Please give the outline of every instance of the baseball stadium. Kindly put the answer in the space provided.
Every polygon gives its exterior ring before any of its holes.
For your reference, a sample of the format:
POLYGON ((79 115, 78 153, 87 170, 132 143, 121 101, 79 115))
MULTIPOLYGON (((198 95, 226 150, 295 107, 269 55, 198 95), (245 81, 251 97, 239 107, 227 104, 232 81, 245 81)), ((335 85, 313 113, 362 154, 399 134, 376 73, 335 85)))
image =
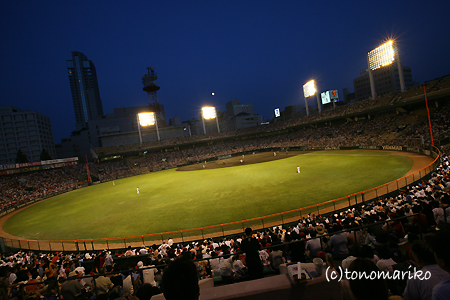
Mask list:
MULTIPOLYGON (((80 162, 61 168, 27 174, 31 177, 46 177, 46 173, 53 172, 72 183, 54 193, 50 189, 29 197, 25 196, 41 190, 36 187, 29 187, 21 199, 4 206, 1 224, 5 245, 14 248, 24 248, 47 250, 96 250, 106 248, 125 248, 130 245, 151 244, 170 238, 182 242, 224 236, 242 231, 246 227, 262 228, 286 224, 312 214, 319 215, 383 197, 406 188, 428 177, 439 162, 439 151, 431 147, 422 96, 399 99, 391 94, 372 103, 355 103, 322 115, 291 120, 245 131, 193 138, 189 141, 168 141, 164 147, 153 143, 95 149, 99 158, 96 162, 85 164, 80 162), (94 179, 87 183, 87 173, 94 179), (400 114, 406 107, 409 112, 400 114)), ((428 83, 429 97, 432 101, 437 131, 440 127, 439 118, 448 114, 448 106, 441 92, 448 90, 450 79, 446 77, 428 83)), ((445 134, 435 131, 435 136, 439 136, 445 144, 445 134)), ((22 182, 38 180, 33 178, 22 182)))
MULTIPOLYGON (((95 264, 105 257, 115 261, 116 270, 125 270, 143 262, 161 276, 170 257, 192 255, 205 262, 199 288, 219 288, 225 298, 242 293, 250 286, 230 290, 225 287, 229 284, 259 278, 243 271, 224 276, 222 263, 215 265, 214 260, 219 253, 223 262, 235 259, 247 227, 261 243, 260 257, 264 267, 263 280, 291 273, 290 262, 303 262, 310 277, 322 278, 322 273, 314 273, 314 259, 330 260, 330 256, 339 266, 352 253, 356 255, 362 245, 370 245, 383 254, 382 245, 408 245, 409 239, 433 233, 437 229, 446 227, 449 201, 449 166, 446 154, 449 148, 450 77, 443 77, 406 91, 399 97, 396 93, 351 104, 317 114, 242 130, 176 139, 93 149, 97 160, 84 163, 78 158, 19 165, 17 169, 4 170, 1 177, 2 205, 0 220, 3 252, 17 253, 12 259, 23 258, 34 252, 52 259, 75 259, 96 278, 95 264), (345 234, 345 253, 335 252, 332 242, 341 234, 345 234), (443 218, 433 217, 432 207, 443 210, 443 218), (385 223, 381 237, 371 228, 385 223), (309 241, 320 241, 318 248, 308 248, 309 241)), ((300 289, 312 295, 324 293, 317 281, 300 289)), ((263 285, 279 296, 281 284, 273 279, 263 285)), ((222 299, 210 295, 208 299, 222 299)))

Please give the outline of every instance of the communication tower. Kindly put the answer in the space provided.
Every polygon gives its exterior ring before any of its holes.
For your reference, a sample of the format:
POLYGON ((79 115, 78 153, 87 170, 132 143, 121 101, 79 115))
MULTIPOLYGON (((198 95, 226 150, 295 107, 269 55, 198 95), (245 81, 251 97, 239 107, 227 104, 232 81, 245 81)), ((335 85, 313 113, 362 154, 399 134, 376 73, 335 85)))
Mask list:
POLYGON ((155 113, 160 124, 160 126, 165 126, 164 106, 159 104, 157 96, 157 91, 161 88, 156 85, 157 75, 154 71, 156 67, 152 66, 151 67, 147 67, 148 73, 142 77, 142 82, 144 86, 143 91, 147 92, 149 100, 149 106, 151 111, 155 113))

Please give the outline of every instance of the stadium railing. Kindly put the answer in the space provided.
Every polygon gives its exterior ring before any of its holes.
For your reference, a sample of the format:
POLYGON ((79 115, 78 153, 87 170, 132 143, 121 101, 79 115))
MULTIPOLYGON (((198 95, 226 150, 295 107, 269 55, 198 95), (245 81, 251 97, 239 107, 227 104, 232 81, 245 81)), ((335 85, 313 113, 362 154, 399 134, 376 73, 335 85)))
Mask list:
MULTIPOLYGON (((78 280, 90 278, 90 286, 85 286, 82 291, 82 295, 80 299, 90 299, 97 289, 95 279, 101 276, 109 276, 133 272, 142 272, 143 270, 155 268, 163 272, 167 264, 148 265, 140 268, 136 268, 137 263, 141 261, 149 264, 151 260, 151 254, 143 255, 123 256, 114 258, 114 271, 101 274, 97 273, 93 275, 87 274, 88 275, 67 278, 51 279, 30 283, 19 282, 15 287, 17 290, 17 299, 27 299, 28 292, 26 290, 26 286, 39 286, 58 283, 61 284, 65 281, 70 280, 78 280)), ((301 243, 303 248, 308 240, 313 239, 320 239, 321 250, 330 253, 330 249, 326 249, 322 241, 325 238, 329 239, 332 235, 344 232, 355 235, 355 246, 358 247, 367 243, 359 238, 359 232, 368 231, 371 227, 380 226, 384 226, 389 237, 391 231, 390 224, 394 222, 401 222, 419 215, 419 212, 411 215, 384 221, 380 221, 373 223, 356 227, 350 229, 329 233, 310 238, 305 238, 277 244, 261 248, 261 250, 266 250, 269 252, 282 250, 283 256, 287 264, 298 262, 291 259, 289 250, 291 245, 301 243)), ((211 267, 210 261, 214 259, 226 259, 242 253, 238 252, 214 257, 202 258, 201 261, 207 261, 206 274, 199 279, 213 278, 214 286, 236 283, 242 280, 248 280, 248 278, 237 278, 231 282, 225 282, 220 274, 215 274, 211 267)), ((269 258, 264 268, 264 274, 269 276, 280 273, 272 264, 269 258)), ((385 243, 376 245, 367 244, 376 250, 380 248, 387 247, 387 249, 396 248, 392 240, 387 239, 385 243)), ((94 271, 95 264, 94 260, 86 260, 81 263, 84 268, 94 271)), ((417 222, 418 227, 417 238, 423 241, 423 235, 426 229, 422 227, 421 222, 417 222)), ((311 262, 313 257, 307 256, 305 250, 302 262, 311 262)), ((235 286, 237 293, 243 286, 235 286)), ((161 276, 155 276, 157 282, 161 280, 161 276)), ((161 294, 161 289, 156 288, 152 291, 158 290, 161 294)), ((405 261, 410 259, 405 255, 405 261)), ((333 257, 332 264, 337 259, 333 257)), ((353 255, 353 251, 348 254, 353 255)), ((399 244, 407 243, 405 241, 399 244)))
POLYGON ((337 210, 342 210, 363 203, 378 200, 382 198, 397 194, 411 185, 417 185, 420 181, 431 179, 431 174, 440 164, 440 153, 439 149, 435 147, 432 151, 416 148, 399 147, 397 150, 403 150, 425 154, 434 158, 433 162, 420 170, 391 182, 363 191, 321 203, 275 214, 243 220, 191 229, 158 233, 123 237, 92 239, 70 240, 59 240, 40 241, 34 240, 5 238, 0 239, 0 246, 12 249, 23 249, 45 251, 97 251, 107 249, 125 249, 129 246, 138 247, 144 244, 148 245, 161 243, 170 238, 176 242, 180 242, 202 240, 206 238, 223 237, 243 232, 246 227, 250 227, 254 229, 261 229, 289 223, 301 219, 309 214, 323 214, 330 213, 337 210))

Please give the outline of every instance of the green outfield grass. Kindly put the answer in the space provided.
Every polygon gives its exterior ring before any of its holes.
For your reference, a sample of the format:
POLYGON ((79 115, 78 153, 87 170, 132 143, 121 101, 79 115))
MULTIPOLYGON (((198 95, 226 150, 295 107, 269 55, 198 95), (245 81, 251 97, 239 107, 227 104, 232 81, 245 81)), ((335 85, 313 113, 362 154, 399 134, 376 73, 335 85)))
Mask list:
POLYGON ((21 211, 6 221, 3 229, 10 234, 30 239, 51 240, 85 239, 128 236, 187 229, 253 218, 307 206, 344 196, 395 180, 403 176, 411 169, 413 162, 408 156, 390 156, 388 152, 362 151, 319 151, 269 162, 218 169, 191 171, 183 171, 169 170, 117 180, 114 186, 109 182, 77 190, 51 198, 21 211), (301 166, 301 173, 297 174, 297 165, 301 166), (140 188, 140 195, 136 194, 136 187, 140 188))

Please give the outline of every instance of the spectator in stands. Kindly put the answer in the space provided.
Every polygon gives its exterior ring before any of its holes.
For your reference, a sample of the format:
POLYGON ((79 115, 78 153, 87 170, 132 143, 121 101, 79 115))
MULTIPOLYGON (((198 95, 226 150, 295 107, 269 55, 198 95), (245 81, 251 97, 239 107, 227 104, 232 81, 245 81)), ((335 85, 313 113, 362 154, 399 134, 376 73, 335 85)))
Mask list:
POLYGON ((376 265, 379 260, 379 258, 378 256, 374 254, 374 250, 368 245, 362 245, 359 250, 359 254, 360 258, 363 258, 368 259, 375 263, 376 265))
POLYGON ((8 299, 9 277, 9 274, 10 270, 9 266, 5 265, 2 266, 0 266, 0 299, 8 299))
POLYGON ((445 271, 438 266, 430 247, 428 244, 422 241, 416 241, 411 248, 411 251, 415 261, 420 265, 422 273, 428 272, 432 275, 426 280, 421 280, 417 277, 410 276, 407 283, 403 296, 406 300, 421 300, 432 299, 432 291, 435 285, 436 285, 443 280, 450 277, 450 274, 445 271))
MULTIPOLYGON (((339 259, 343 259, 347 257, 349 253, 347 246, 347 234, 346 232, 342 232, 340 233, 336 233, 331 236, 328 242, 328 245, 331 250, 332 253, 334 258, 339 259)), ((339 224, 333 226, 333 230, 334 232, 338 232, 342 230, 342 226, 339 224)))
POLYGON ((380 258, 380 259, 376 264, 380 271, 386 272, 393 273, 393 267, 391 267, 397 263, 391 258, 390 253, 387 247, 382 247, 378 249, 378 254, 380 258))
POLYGON ((134 251, 133 251, 131 246, 128 246, 128 248, 125 254, 125 256, 131 256, 135 255, 134 251))
MULTIPOLYGON (((449 273, 450 273, 450 251, 449 253, 450 245, 450 231, 439 231, 429 240, 431 248, 434 254, 435 259, 440 268, 449 273)), ((437 284, 433 289, 432 296, 433 294, 433 300, 437 300, 448 299, 450 292, 450 276, 437 284)))
MULTIPOLYGON (((386 282, 382 279, 375 278, 374 280, 362 278, 357 277, 357 279, 353 280, 341 280, 343 294, 345 299, 368 300, 388 300, 388 290, 386 282)), ((351 263, 348 269, 349 272, 357 272, 357 274, 365 273, 369 274, 374 271, 378 273, 378 267, 371 261, 366 259, 358 258, 351 263)))
POLYGON ((307 253, 309 258, 313 258, 318 257, 318 252, 321 251, 322 251, 322 247, 320 238, 311 238, 313 239, 309 239, 306 243, 305 248, 305 250, 309 251, 307 253))
POLYGON ((69 275, 68 279, 61 285, 61 295, 63 296, 64 300, 76 300, 81 294, 82 285, 78 279, 74 279, 78 276, 77 272, 73 271, 69 273, 69 275))
POLYGON ((133 295, 134 293, 134 279, 132 274, 131 273, 133 272, 125 271, 123 273, 122 271, 123 283, 123 292, 127 291, 130 294, 128 295, 133 295))
POLYGON ((445 222, 444 217, 444 212, 443 208, 439 206, 439 202, 437 201, 432 201, 431 206, 432 204, 433 209, 432 209, 435 222, 438 227, 443 227, 443 223, 445 222))
POLYGON ((109 266, 113 266, 113 262, 114 260, 111 255, 111 253, 109 250, 106 254, 105 261, 105 268, 109 266))
POLYGON ((94 280, 94 282, 93 286, 95 287, 94 294, 98 296, 103 294, 107 294, 114 286, 115 285, 111 282, 110 278, 104 276, 104 268, 99 268, 98 273, 100 276, 94 280))
MULTIPOLYGON (((234 276, 233 267, 233 256, 232 256, 225 258, 221 258, 219 266, 220 273, 222 280, 226 283, 232 283, 233 281, 234 276)), ((230 251, 226 250, 225 250, 223 254, 228 256, 229 252, 230 251)))
POLYGON ((143 284, 149 284, 153 287, 157 287, 157 284, 155 280, 155 276, 158 271, 157 268, 153 265, 148 266, 151 268, 145 268, 145 267, 142 261, 141 261, 139 262, 138 262, 137 266, 142 269, 143 279, 143 284))
POLYGON ((180 258, 171 262, 164 271, 162 281, 163 293, 166 300, 195 300, 199 299, 200 292, 196 267, 192 261, 184 258, 180 258))
POLYGON ((140 300, 150 300, 153 295, 154 295, 153 290, 153 288, 151 284, 144 284, 137 290, 136 295, 136 297, 140 300))
POLYGON ((259 256, 260 244, 256 239, 252 237, 252 229, 248 227, 245 229, 245 233, 246 237, 242 241, 240 250, 246 254, 246 258, 245 258, 249 274, 250 279, 257 279, 263 277, 263 266, 259 256))
POLYGON ((34 268, 29 272, 29 279, 26 284, 37 283, 33 285, 27 285, 25 288, 26 294, 26 298, 37 298, 40 296, 39 293, 39 289, 43 288, 41 284, 36 284, 40 282, 40 280, 38 280, 39 275, 37 270, 38 269, 34 268))

